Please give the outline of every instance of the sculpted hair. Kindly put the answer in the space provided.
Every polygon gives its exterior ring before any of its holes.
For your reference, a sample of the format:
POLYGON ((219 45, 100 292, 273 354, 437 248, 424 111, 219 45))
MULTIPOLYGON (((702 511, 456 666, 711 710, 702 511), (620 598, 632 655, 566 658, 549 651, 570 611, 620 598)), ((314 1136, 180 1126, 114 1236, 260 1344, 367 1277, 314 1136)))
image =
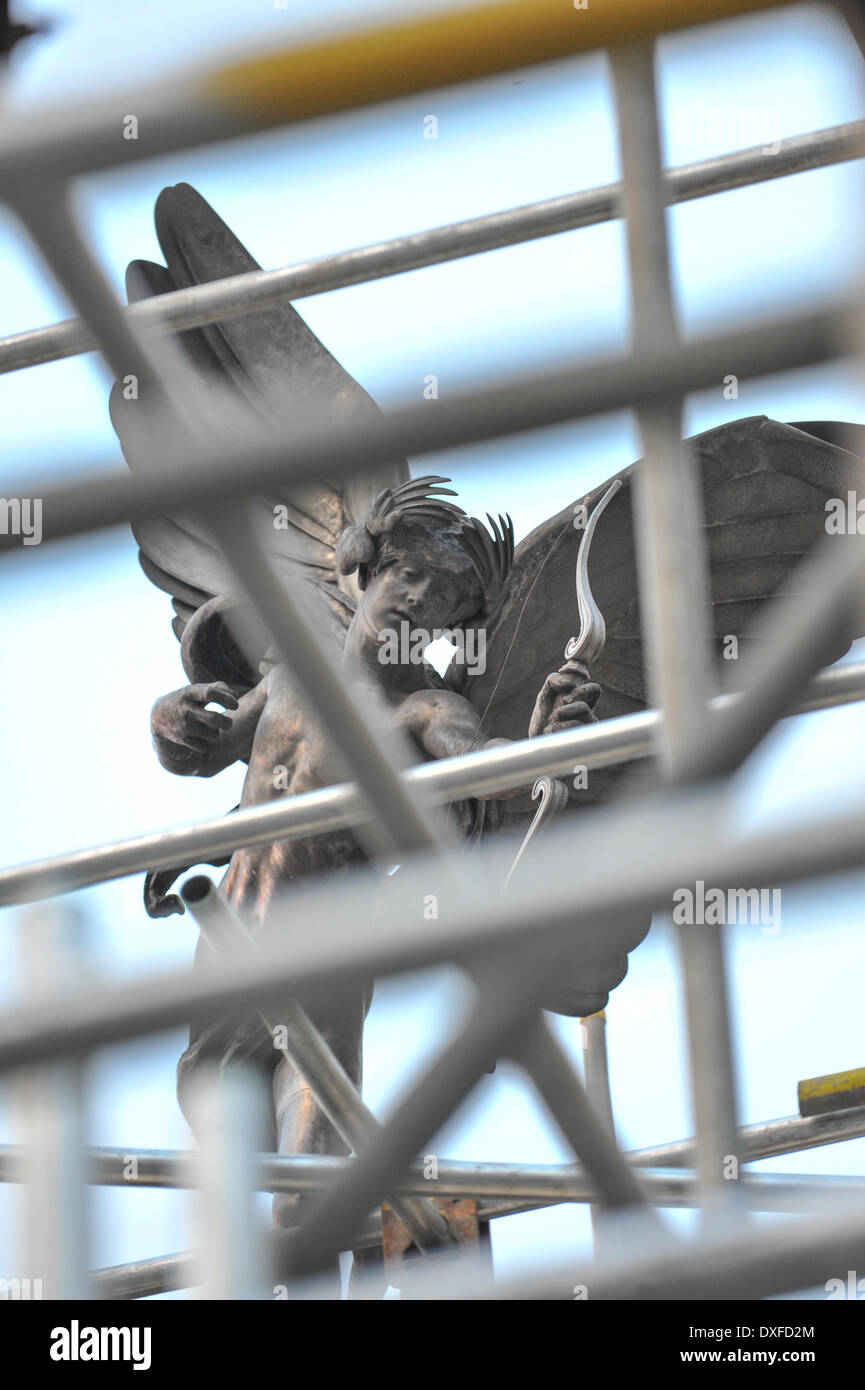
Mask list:
POLYGON ((359 588, 365 589, 385 539, 398 524, 409 523, 449 531, 456 536, 481 584, 484 596, 484 617, 488 620, 498 608, 504 596, 514 557, 513 523, 509 515, 494 518, 487 514, 490 530, 477 517, 469 517, 461 507, 442 499, 458 495, 453 490, 442 485, 451 482, 449 478, 429 475, 382 491, 373 502, 364 521, 345 529, 337 545, 335 559, 338 572, 347 575, 357 571, 359 588))

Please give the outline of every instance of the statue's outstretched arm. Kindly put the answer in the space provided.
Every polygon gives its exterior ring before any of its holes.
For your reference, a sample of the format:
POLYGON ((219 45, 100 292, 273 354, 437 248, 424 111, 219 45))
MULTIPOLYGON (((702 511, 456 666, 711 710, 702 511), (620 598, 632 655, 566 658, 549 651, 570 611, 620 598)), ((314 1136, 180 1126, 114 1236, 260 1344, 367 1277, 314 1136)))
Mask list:
MULTIPOLYGON (((479 713, 467 699, 453 692, 423 691, 410 695, 398 710, 397 718, 402 727, 417 740, 429 757, 436 759, 452 757, 507 743, 512 740, 490 737, 484 728, 479 713)), ((593 722, 597 719, 594 710, 601 693, 600 687, 588 681, 586 669, 577 663, 568 663, 561 670, 550 675, 539 693, 529 728, 529 737, 535 737, 593 722)), ((487 796, 479 794, 476 799, 504 800, 521 795, 525 788, 516 788, 506 792, 498 791, 487 796)))
POLYGON ((240 760, 248 762, 257 725, 266 701, 268 683, 266 678, 239 699, 225 682, 216 682, 190 685, 161 697, 152 708, 151 721, 153 741, 161 764, 168 770, 179 775, 211 777, 240 760), (205 708, 210 704, 220 704, 224 712, 205 708))

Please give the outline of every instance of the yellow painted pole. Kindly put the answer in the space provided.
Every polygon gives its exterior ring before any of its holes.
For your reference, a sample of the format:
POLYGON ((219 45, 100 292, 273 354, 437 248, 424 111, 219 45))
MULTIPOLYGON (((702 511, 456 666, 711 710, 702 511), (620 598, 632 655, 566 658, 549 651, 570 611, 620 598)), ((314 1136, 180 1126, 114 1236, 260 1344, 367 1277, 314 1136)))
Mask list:
POLYGON ((495 4, 441 13, 427 18, 360 32, 237 62, 203 79, 203 96, 231 107, 253 126, 307 119, 481 78, 683 28, 785 4, 790 0, 583 0, 502 0, 495 4))
POLYGON ((804 1118, 865 1105, 865 1068, 858 1068, 844 1072, 809 1078, 798 1083, 799 1112, 804 1118))

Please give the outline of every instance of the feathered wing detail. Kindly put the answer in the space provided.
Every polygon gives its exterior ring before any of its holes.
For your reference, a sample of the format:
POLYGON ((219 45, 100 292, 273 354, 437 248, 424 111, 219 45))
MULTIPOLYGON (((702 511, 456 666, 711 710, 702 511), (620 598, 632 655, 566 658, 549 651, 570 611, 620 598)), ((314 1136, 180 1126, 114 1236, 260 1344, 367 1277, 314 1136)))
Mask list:
POLYGON ((505 598, 505 590, 513 568, 515 550, 513 521, 509 515, 499 515, 497 520, 487 512, 488 529, 479 518, 469 518, 462 532, 462 539, 472 555, 474 564, 482 581, 487 600, 488 613, 487 622, 495 619, 505 598))
MULTIPOLYGON (((183 390, 193 394, 189 409, 208 421, 222 442, 266 436, 291 446, 292 440, 316 427, 377 414, 376 404, 339 364, 289 303, 177 334, 168 347, 183 358, 183 390)), ((175 616, 172 626, 182 645, 184 665, 191 680, 223 679, 242 688, 256 683, 268 640, 247 613, 242 615, 243 651, 228 629, 234 580, 205 526, 194 517, 177 515, 141 522, 134 527, 143 569, 152 582, 172 596, 175 616)), ((319 629, 341 644, 357 600, 356 580, 337 572, 333 554, 343 530, 363 519, 372 500, 386 487, 397 487, 409 477, 405 462, 397 461, 338 482, 290 483, 271 494, 253 496, 253 509, 271 561, 289 583, 303 583, 319 629)), ((179 184, 160 193, 154 214, 165 265, 135 260, 126 272, 129 301, 260 269, 255 261, 209 204, 188 184, 179 184)), ((111 416, 129 466, 136 470, 156 467, 147 421, 117 382, 111 393, 111 416)))
MULTIPOLYGON (((703 480, 706 537, 710 564, 712 628, 720 656, 724 637, 737 636, 740 656, 747 647, 751 625, 759 609, 794 578, 795 569, 825 532, 827 499, 845 496, 858 460, 841 448, 798 427, 753 416, 714 428, 689 441, 703 480)), ((484 717, 485 727, 492 737, 525 738, 535 699, 547 675, 563 664, 565 647, 578 622, 573 573, 582 532, 573 527, 574 503, 539 527, 517 546, 508 596, 488 637, 486 673, 472 678, 466 693, 484 717)), ((589 560, 589 581, 607 628, 606 646, 590 672, 603 689, 598 717, 611 719, 646 707, 647 685, 641 634, 631 503, 632 466, 617 475, 623 484, 599 520, 589 560)), ((614 768, 590 774, 591 800, 606 798, 618 774, 614 768)), ((608 480, 581 500, 589 514, 613 480, 608 480)), ((508 813, 523 816, 531 808, 520 799, 507 804, 508 813)))

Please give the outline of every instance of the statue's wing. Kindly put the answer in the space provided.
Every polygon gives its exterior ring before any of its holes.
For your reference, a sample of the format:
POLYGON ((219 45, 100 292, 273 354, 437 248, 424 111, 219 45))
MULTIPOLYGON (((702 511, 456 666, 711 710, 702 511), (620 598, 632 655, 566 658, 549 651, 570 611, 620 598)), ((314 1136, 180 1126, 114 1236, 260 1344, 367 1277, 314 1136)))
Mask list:
MULTIPOLYGON (((720 657, 724 637, 738 637, 740 657, 748 646, 750 626, 758 610, 792 579, 795 569, 825 531, 827 498, 846 497, 856 460, 830 440, 841 427, 816 424, 800 427, 753 416, 720 426, 689 441, 703 478, 706 538, 711 570, 712 628, 720 657)), ((573 527, 574 503, 536 529, 517 546, 510 594, 487 640, 487 670, 470 681, 467 694, 482 713, 490 736, 524 738, 535 699, 547 675, 563 664, 565 646, 577 627, 574 573, 581 532, 573 527)), ((643 709, 648 699, 641 637, 630 484, 634 466, 617 475, 623 484, 598 520, 587 569, 594 598, 606 624, 606 646, 590 671, 604 691, 597 714, 606 719, 643 709)), ((617 773, 615 769, 590 774, 591 800, 606 798, 617 773)), ((581 500, 589 514, 608 487, 610 479, 581 500)), ((531 808, 520 799, 506 804, 511 814, 524 814, 531 808)))
MULTIPOLYGON (((379 408, 328 351, 289 303, 176 334, 165 345, 167 371, 181 365, 182 392, 196 418, 207 422, 221 446, 236 437, 241 458, 244 438, 271 438, 290 447, 292 440, 319 426, 373 417, 379 408)), ((267 642, 246 616, 238 622, 233 578, 206 527, 193 516, 178 515, 140 522, 133 527, 143 568, 151 581, 171 595, 175 612, 173 627, 182 645, 184 663, 191 680, 223 679, 241 687, 256 683, 267 642), (229 628, 244 635, 238 643, 229 628)), ((409 477, 405 462, 397 461, 338 482, 294 483, 251 498, 271 561, 286 580, 306 586, 305 608, 315 614, 317 629, 341 643, 357 601, 356 579, 337 574, 333 552, 342 530, 363 518, 371 500, 384 488, 397 485, 409 477)), ((162 190, 155 208, 156 230, 166 265, 135 260, 126 271, 129 301, 261 269, 225 223, 190 185, 181 184, 162 190)), ((134 469, 156 468, 152 435, 132 385, 117 381, 111 393, 111 415, 129 465, 134 469)))

